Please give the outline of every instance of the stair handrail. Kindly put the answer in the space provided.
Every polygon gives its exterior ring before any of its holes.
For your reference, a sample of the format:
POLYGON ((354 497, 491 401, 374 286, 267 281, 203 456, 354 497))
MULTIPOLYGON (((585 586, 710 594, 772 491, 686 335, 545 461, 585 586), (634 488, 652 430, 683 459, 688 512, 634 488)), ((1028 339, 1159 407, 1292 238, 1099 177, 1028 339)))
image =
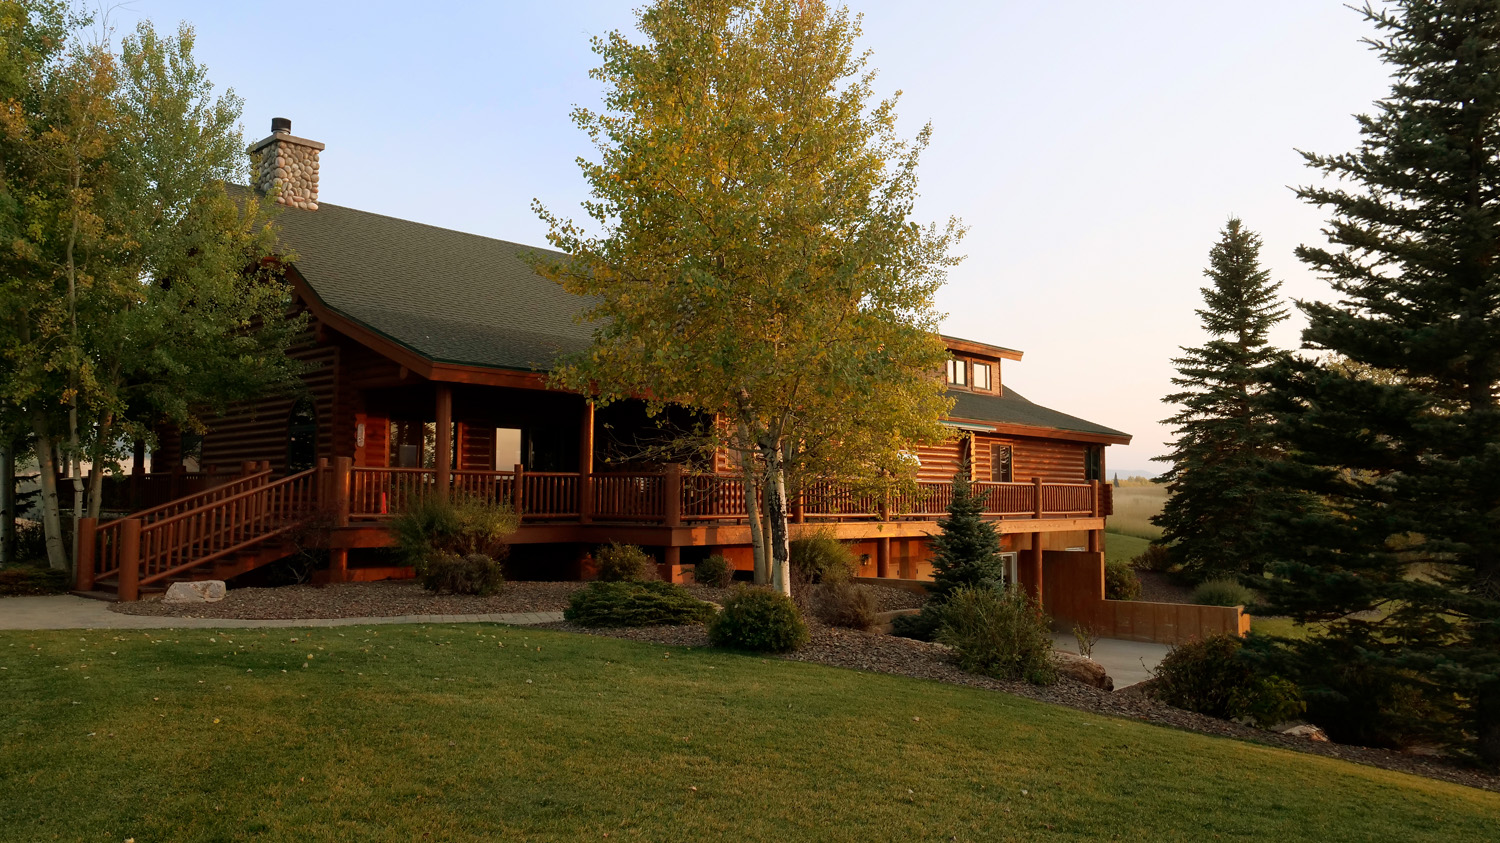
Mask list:
POLYGON ((153 520, 163 512, 170 509, 190 504, 196 504, 181 511, 189 511, 240 492, 231 491, 232 487, 247 486, 241 492, 250 491, 268 482, 272 471, 268 467, 252 474, 246 475, 221 485, 172 500, 154 507, 129 514, 121 518, 99 524, 99 529, 109 527, 127 519, 136 519, 144 521, 153 520), (199 499, 205 499, 200 503, 195 503, 199 499))
MULTIPOLYGON (((294 529, 309 520, 315 514, 318 494, 316 479, 320 469, 312 468, 190 511, 171 516, 142 526, 141 531, 142 554, 140 564, 143 575, 138 579, 141 586, 165 579, 179 573, 217 560, 294 529), (250 516, 259 519, 271 518, 271 526, 245 535, 241 540, 178 564, 145 574, 150 568, 145 550, 151 534, 165 531, 170 527, 191 517, 203 517, 215 510, 223 510, 243 501, 248 502, 257 497, 264 498, 260 512, 250 516), (290 488, 307 480, 306 509, 298 516, 285 517, 290 513, 275 514, 266 505, 278 490, 290 488)), ((234 535, 234 526, 229 526, 230 535, 234 535)))
POLYGON ((133 516, 96 527, 87 543, 92 557, 88 562, 94 576, 85 579, 90 588, 96 580, 119 573, 127 563, 143 574, 137 584, 147 584, 225 556, 305 523, 314 513, 319 502, 318 468, 313 468, 268 483, 264 483, 146 524, 133 516), (153 536, 182 524, 191 518, 199 518, 198 531, 188 536, 188 543, 208 547, 216 540, 227 536, 238 540, 229 542, 227 546, 215 545, 206 553, 160 570, 153 570, 156 552, 153 536), (301 517, 274 524, 257 532, 244 529, 272 514, 269 504, 278 492, 304 483, 303 496, 307 511, 301 517), (136 557, 131 560, 122 559, 122 543, 136 557), (129 542, 122 542, 127 527, 132 527, 129 542), (217 521, 208 522, 210 513, 219 516, 217 521))

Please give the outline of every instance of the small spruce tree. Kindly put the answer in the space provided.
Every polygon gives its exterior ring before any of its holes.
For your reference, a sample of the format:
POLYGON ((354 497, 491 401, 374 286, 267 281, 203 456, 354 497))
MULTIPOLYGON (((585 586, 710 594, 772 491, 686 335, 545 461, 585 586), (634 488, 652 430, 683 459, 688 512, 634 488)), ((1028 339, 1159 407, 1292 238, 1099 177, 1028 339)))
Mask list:
POLYGON ((1173 361, 1180 373, 1171 380, 1180 390, 1162 399, 1182 408, 1166 422, 1177 429, 1171 453, 1155 459, 1171 463, 1171 469, 1156 481, 1167 486, 1171 496, 1153 522, 1164 530, 1157 544, 1170 545, 1186 576, 1196 581, 1261 573, 1273 557, 1275 549, 1263 540, 1267 523, 1278 511, 1297 507, 1296 498, 1270 482, 1265 469, 1282 455, 1265 401, 1268 367, 1285 354, 1268 342, 1269 329, 1288 315, 1278 296, 1279 282, 1272 282, 1260 263, 1261 238, 1231 217, 1210 253, 1210 265, 1203 273, 1212 282, 1202 289, 1205 307, 1197 311, 1209 339, 1200 347, 1183 349, 1184 355, 1173 361))
POLYGON ((942 602, 957 588, 972 586, 999 587, 1003 581, 1003 561, 1000 555, 999 539, 993 524, 982 517, 986 497, 975 494, 966 460, 960 467, 952 482, 953 495, 945 517, 937 522, 942 532, 931 539, 935 553, 931 561, 934 571, 932 584, 928 587, 933 601, 942 602))
POLYGON ((934 571, 933 582, 928 585, 929 598, 919 615, 897 617, 893 623, 893 632, 900 636, 922 640, 933 640, 941 626, 944 606, 949 597, 958 589, 966 587, 999 588, 1003 582, 1004 565, 1000 554, 999 539, 993 524, 982 517, 985 498, 974 493, 968 463, 964 459, 952 482, 953 494, 945 517, 937 522, 942 532, 930 540, 936 551, 932 561, 934 571))

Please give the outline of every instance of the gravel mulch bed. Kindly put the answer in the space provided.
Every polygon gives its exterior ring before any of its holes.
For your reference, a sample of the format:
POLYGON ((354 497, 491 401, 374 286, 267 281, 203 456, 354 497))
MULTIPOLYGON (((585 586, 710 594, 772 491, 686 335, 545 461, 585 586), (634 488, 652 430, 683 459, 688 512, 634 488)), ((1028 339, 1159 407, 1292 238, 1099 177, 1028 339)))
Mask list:
POLYGON ((1138 600, 1146 602, 1171 603, 1187 604, 1191 602, 1190 597, 1192 589, 1175 583, 1165 573, 1139 569, 1135 569, 1142 586, 1142 592, 1138 600))
MULTIPOLYGON (((1432 758, 1378 749, 1317 742, 1224 721, 1165 705, 1149 697, 1139 684, 1116 693, 1105 692, 1066 678, 1049 687, 966 674, 949 661, 947 647, 893 636, 826 627, 810 622, 811 642, 806 648, 781 658, 987 689, 1095 713, 1164 725, 1209 735, 1228 737, 1450 782, 1500 793, 1500 777, 1432 758)), ((632 629, 592 629, 561 622, 538 627, 671 646, 708 647, 706 628, 698 625, 632 629)))
POLYGON ((507 582, 498 594, 482 597, 429 593, 412 580, 315 586, 310 585, 230 589, 222 602, 201 604, 165 604, 157 597, 136 602, 111 604, 112 611, 134 615, 231 619, 321 619, 355 617, 384 617, 412 615, 552 612, 564 610, 572 593, 584 585, 577 582, 507 582))

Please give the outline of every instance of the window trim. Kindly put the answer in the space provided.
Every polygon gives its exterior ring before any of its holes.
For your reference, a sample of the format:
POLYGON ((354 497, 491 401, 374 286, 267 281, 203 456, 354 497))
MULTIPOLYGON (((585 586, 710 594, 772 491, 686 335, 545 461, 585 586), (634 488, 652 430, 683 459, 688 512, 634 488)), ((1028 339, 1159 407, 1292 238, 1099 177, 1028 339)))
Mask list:
POLYGON ((1014 482, 1014 447, 1011 443, 991 442, 990 447, 990 482, 1000 482, 1005 483, 1014 482), (1008 454, 1005 464, 1006 470, 1004 477, 997 477, 996 468, 997 463, 995 456, 999 449, 1004 449, 1008 454))
POLYGON ((970 378, 972 388, 978 391, 983 391, 988 392, 993 390, 993 366, 988 363, 975 361, 971 363, 971 373, 970 378), (978 374, 982 368, 984 372, 984 384, 980 386, 978 374))
POLYGON ((951 357, 947 363, 946 375, 948 386, 969 387, 968 372, 968 361, 959 357, 951 357))

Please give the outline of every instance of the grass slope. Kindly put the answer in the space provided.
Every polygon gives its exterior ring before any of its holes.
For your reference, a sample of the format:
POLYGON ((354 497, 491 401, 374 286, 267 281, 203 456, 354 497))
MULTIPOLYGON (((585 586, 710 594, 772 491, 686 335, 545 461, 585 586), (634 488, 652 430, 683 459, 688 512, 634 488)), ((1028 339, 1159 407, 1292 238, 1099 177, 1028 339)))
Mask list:
POLYGON ((1166 487, 1152 484, 1143 486, 1122 486, 1114 490, 1114 512, 1107 520, 1108 530, 1145 539, 1161 538, 1162 530, 1149 521, 1161 512, 1167 497, 1166 487))
POLYGON ((761 658, 487 625, 296 630, 0 633, 0 798, 7 840, 318 841, 637 840, 1174 840, 1461 841, 1493 839, 1500 795, 1279 750, 1100 717, 979 690, 761 658))
POLYGON ((1116 562, 1127 563, 1146 550, 1150 544, 1149 540, 1135 536, 1118 533, 1112 531, 1106 531, 1105 538, 1105 553, 1107 562, 1116 562))

